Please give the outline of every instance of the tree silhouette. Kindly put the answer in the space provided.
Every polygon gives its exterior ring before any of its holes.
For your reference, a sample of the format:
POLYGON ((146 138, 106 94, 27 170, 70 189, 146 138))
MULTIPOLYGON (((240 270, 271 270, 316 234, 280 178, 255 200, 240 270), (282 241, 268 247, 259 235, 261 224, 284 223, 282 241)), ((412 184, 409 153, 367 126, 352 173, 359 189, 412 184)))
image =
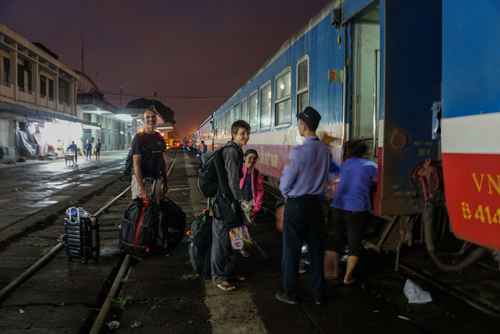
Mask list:
POLYGON ((171 122, 174 126, 176 123, 174 117, 175 112, 170 108, 166 106, 161 102, 157 100, 153 100, 144 98, 133 100, 127 103, 126 108, 142 108, 146 109, 151 107, 154 101, 154 106, 157 111, 162 119, 166 122, 171 122))

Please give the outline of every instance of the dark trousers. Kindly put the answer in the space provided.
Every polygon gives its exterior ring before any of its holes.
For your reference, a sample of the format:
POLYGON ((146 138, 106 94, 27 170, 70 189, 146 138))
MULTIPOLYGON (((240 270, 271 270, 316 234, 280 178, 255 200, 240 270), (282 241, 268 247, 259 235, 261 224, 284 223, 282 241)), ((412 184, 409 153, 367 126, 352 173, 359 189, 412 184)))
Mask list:
POLYGON ((334 229, 334 233, 333 250, 341 255, 344 244, 344 235, 347 235, 347 241, 349 249, 348 256, 355 256, 359 257, 363 249, 362 242, 364 234, 369 225, 371 217, 368 212, 347 211, 335 208, 331 208, 329 220, 333 223, 334 229))
POLYGON ((97 158, 101 157, 100 156, 100 148, 98 151, 96 148, 95 152, 96 158, 97 161, 97 158))
POLYGON ((211 265, 211 274, 213 283, 216 284, 226 281, 233 275, 234 264, 233 251, 229 234, 229 230, 222 220, 217 219, 213 217, 212 232, 211 265))
POLYGON ((323 253, 321 243, 320 233, 322 222, 322 212, 319 200, 317 196, 303 196, 296 198, 289 198, 285 206, 282 231, 283 245, 282 265, 284 276, 284 286, 287 298, 293 301, 298 301, 298 280, 299 262, 301 254, 301 249, 304 241, 308 244, 309 276, 309 286, 310 292, 315 301, 321 301, 323 296, 324 288, 323 253))

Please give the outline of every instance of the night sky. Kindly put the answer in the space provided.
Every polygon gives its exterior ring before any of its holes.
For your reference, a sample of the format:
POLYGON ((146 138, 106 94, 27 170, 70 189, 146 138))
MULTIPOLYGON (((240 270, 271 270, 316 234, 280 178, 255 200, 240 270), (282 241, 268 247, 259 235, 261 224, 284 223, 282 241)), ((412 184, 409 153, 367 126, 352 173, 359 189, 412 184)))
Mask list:
MULTIPOLYGON (((226 100, 220 96, 230 96, 293 33, 324 7, 328 0, 174 0, 167 1, 151 0, 132 1, 82 0, 0 0, 0 22, 30 41, 41 43, 58 55, 61 62, 71 69, 81 70, 82 28, 84 32, 85 53, 84 72, 95 81, 107 100, 119 107, 120 97, 109 93, 119 93, 119 87, 123 85, 123 94, 151 97, 156 90, 161 101, 175 111, 175 118, 181 137, 189 134, 226 100), (190 98, 173 98, 181 96, 190 98)), ((123 96, 122 106, 136 98, 123 96)))

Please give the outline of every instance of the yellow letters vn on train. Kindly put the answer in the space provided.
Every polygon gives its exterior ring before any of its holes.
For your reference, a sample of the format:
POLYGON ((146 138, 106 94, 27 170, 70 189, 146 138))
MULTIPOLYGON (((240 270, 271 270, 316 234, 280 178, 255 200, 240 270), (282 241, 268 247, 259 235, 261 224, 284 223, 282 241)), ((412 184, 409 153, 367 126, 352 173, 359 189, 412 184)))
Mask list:
POLYGON ((496 181, 494 178, 491 174, 487 174, 481 173, 479 177, 478 178, 477 173, 471 173, 473 179, 475 183, 477 189, 479 193, 481 192, 483 184, 484 177, 485 175, 488 181, 488 194, 493 194, 492 188, 493 189, 494 188, 500 196, 500 175, 496 175, 496 181))

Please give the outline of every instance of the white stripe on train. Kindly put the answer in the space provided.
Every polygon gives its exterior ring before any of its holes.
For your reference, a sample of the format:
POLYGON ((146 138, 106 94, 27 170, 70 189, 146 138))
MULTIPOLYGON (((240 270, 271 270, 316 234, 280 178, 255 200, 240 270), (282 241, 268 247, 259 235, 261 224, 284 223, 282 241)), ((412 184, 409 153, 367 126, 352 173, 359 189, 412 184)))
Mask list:
POLYGON ((490 113, 449 118, 443 118, 441 131, 442 137, 442 153, 463 153, 486 154, 500 154, 500 112, 490 113))

